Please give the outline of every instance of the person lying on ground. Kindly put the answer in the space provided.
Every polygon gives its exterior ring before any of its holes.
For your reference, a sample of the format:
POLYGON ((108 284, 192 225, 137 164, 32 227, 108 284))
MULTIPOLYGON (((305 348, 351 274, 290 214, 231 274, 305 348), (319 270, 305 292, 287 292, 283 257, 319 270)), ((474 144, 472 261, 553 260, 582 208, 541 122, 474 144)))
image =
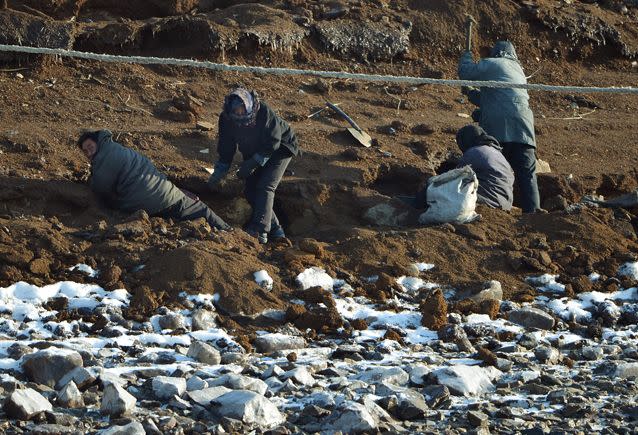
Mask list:
MULTIPOLYGON (((487 134, 497 139, 503 149, 503 154, 513 168, 518 186, 521 193, 521 206, 524 212, 529 213, 540 209, 540 201, 536 173, 536 145, 533 113, 530 108, 528 92, 523 89, 515 89, 481 88, 480 91, 470 90, 468 97, 474 103, 478 102, 480 109, 476 114, 480 124, 487 134)), ((468 80, 498 81, 519 84, 527 84, 527 79, 520 64, 513 44, 507 41, 498 41, 492 49, 490 56, 475 63, 472 54, 466 51, 460 58, 458 72, 460 79, 468 80)))
POLYGON ((230 169, 233 158, 238 148, 243 157, 243 161, 237 173, 238 178, 245 180, 244 195, 252 207, 252 216, 245 230, 258 239, 261 244, 270 240, 285 238, 285 233, 273 209, 276 190, 292 158, 300 153, 296 135, 287 122, 279 117, 267 104, 259 99, 255 92, 241 87, 234 90, 225 98, 222 112, 219 117, 219 137, 217 147, 219 159, 215 164, 213 173, 207 181, 211 189, 226 176, 230 169))
POLYGON ((187 195, 166 178, 164 174, 160 173, 148 158, 114 141, 111 132, 107 130, 82 133, 77 144, 91 164, 90 188, 108 207, 129 213, 144 210, 151 216, 170 218, 178 221, 193 220, 204 217, 213 228, 226 231, 232 228, 218 216, 204 203, 192 195, 187 195))
POLYGON ((510 165, 501 152, 502 148, 495 138, 488 135, 481 127, 474 125, 467 125, 458 131, 456 138, 457 143, 463 155, 458 163, 458 167, 470 166, 475 172, 479 182, 478 193, 478 202, 485 204, 493 208, 499 208, 508 211, 512 208, 513 198, 514 173, 510 165))

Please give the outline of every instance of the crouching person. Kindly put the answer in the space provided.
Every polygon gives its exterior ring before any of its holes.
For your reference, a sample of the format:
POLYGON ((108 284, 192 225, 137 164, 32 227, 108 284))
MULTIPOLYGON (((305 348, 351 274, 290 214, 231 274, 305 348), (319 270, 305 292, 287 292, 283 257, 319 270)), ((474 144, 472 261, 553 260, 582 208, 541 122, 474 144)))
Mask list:
POLYGON ((237 88, 225 98, 223 110, 219 117, 218 144, 217 148, 219 159, 215 164, 213 173, 207 182, 211 188, 222 180, 230 169, 233 158, 238 148, 244 159, 236 176, 246 181, 244 192, 246 198, 252 207, 252 217, 245 230, 258 239, 260 243, 265 243, 269 240, 284 238, 285 233, 273 209, 275 192, 293 156, 298 155, 299 149, 297 139, 294 132, 285 120, 281 119, 268 105, 258 99, 256 94, 244 88, 237 88))
POLYGON ((151 216, 170 218, 178 221, 193 220, 204 217, 212 228, 226 231, 232 229, 204 203, 188 196, 167 179, 165 175, 159 172, 148 158, 114 141, 110 131, 102 130, 82 134, 77 143, 91 164, 90 188, 109 207, 128 213, 144 210, 151 216))
POLYGON ((493 137, 488 135, 482 128, 475 125, 468 125, 459 130, 456 137, 457 143, 463 154, 457 167, 469 166, 473 169, 479 182, 478 193, 478 202, 485 204, 493 208, 500 208, 504 210, 511 210, 513 201, 513 188, 515 177, 512 168, 502 153, 502 149, 498 141, 493 137))

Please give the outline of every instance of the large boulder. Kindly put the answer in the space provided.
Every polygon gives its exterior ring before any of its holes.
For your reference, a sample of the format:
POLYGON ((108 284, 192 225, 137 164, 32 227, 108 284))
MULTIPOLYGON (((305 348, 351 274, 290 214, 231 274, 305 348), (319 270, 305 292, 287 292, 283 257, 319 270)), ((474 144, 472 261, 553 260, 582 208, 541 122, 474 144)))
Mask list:
POLYGON ((36 383, 55 388, 58 382, 67 374, 78 367, 83 367, 83 362, 82 357, 78 352, 66 349, 56 348, 49 348, 24 356, 22 363, 22 369, 30 380, 36 383))
POLYGON ((122 416, 131 412, 135 407, 137 401, 134 396, 133 396, 120 386, 114 383, 108 383, 104 389, 102 401, 100 410, 102 414, 105 414, 114 417, 122 416))
POLYGON ((239 420, 246 424, 256 425, 263 427, 270 427, 282 424, 285 420, 284 416, 271 401, 259 394, 252 391, 236 390, 223 395, 214 400, 214 404, 218 406, 216 410, 219 415, 239 420))
POLYGON ((8 417, 23 420, 28 420, 33 418, 43 412, 52 411, 52 406, 50 402, 38 392, 30 388, 14 391, 5 401, 4 409, 8 417))
POLYGON ((539 309, 531 307, 523 307, 525 308, 516 309, 509 312, 508 319, 512 322, 528 328, 534 328, 546 330, 550 330, 553 328, 555 321, 551 315, 539 309))

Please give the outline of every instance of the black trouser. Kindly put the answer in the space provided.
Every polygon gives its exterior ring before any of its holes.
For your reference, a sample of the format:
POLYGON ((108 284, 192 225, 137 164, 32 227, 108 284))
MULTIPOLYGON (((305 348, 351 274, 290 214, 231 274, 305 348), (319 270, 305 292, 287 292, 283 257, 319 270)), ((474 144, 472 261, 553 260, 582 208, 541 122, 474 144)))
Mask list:
POLYGON ((524 213, 530 213, 540 209, 540 197, 538 187, 536 172, 536 150, 533 146, 517 143, 510 142, 506 143, 502 143, 503 149, 503 154, 513 169, 516 183, 519 189, 520 197, 520 204, 524 213))
POLYGON ((284 174, 286 169, 292 158, 292 154, 286 148, 280 148, 275 152, 264 166, 257 169, 246 179, 244 193, 253 210, 249 228, 260 233, 269 233, 282 227, 273 209, 275 192, 284 174))
POLYGON ((171 218, 178 221, 185 221, 194 220, 204 217, 210 226, 219 230, 227 230, 231 227, 212 211, 204 202, 184 196, 182 199, 172 206, 156 214, 155 216, 166 218, 171 218))

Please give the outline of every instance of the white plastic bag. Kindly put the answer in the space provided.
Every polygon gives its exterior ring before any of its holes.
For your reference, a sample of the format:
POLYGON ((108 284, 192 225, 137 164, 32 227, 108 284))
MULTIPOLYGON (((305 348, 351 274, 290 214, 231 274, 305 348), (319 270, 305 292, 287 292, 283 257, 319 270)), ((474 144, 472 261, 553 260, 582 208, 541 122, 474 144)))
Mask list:
POLYGON ((455 169, 429 179, 426 191, 426 211, 419 218, 419 223, 424 224, 453 223, 467 223, 476 219, 480 216, 475 212, 477 200, 478 181, 476 175, 469 165, 464 167, 455 169))

